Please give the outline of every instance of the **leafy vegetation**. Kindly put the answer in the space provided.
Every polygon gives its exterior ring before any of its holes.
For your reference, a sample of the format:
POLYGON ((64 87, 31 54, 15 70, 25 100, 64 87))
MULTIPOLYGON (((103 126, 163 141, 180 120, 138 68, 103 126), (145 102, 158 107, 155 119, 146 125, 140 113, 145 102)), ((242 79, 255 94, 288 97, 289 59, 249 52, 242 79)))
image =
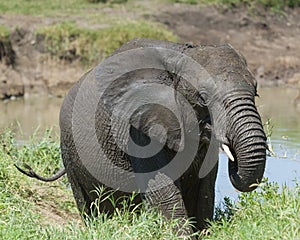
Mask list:
POLYGON ((40 28, 36 33, 38 39, 44 38, 44 44, 49 52, 54 56, 58 57, 59 59, 70 60, 80 59, 84 64, 90 64, 98 62, 109 55, 123 44, 136 37, 157 39, 175 41, 176 37, 161 25, 148 22, 133 22, 118 23, 110 27, 95 30, 79 27, 75 24, 71 22, 64 22, 51 26, 40 28))

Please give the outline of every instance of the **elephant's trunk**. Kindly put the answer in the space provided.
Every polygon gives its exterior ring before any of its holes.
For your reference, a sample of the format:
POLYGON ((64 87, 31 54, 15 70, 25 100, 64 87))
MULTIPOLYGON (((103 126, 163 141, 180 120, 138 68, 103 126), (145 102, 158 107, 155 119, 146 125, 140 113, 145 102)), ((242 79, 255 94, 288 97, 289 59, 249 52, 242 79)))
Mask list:
POLYGON ((227 104, 226 102, 227 113, 229 113, 228 124, 228 131, 227 135, 229 143, 229 148, 235 161, 229 160, 229 173, 230 179, 234 187, 239 191, 246 192, 254 190, 261 181, 264 172, 266 159, 266 138, 261 121, 261 120, 254 103, 253 96, 246 96, 235 97, 234 99, 228 99, 227 104))

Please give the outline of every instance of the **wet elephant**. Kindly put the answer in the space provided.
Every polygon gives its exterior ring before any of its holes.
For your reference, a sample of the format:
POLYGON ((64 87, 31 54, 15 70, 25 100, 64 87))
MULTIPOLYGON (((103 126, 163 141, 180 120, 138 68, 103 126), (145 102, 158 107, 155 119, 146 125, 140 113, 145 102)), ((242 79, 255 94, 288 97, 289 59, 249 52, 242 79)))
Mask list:
MULTIPOLYGON (((212 219, 214 207, 214 191, 217 172, 218 150, 220 145, 229 157, 229 177, 234 187, 240 191, 251 191, 255 189, 263 177, 266 158, 266 138, 259 114, 255 106, 256 82, 253 76, 249 71, 245 59, 229 45, 213 46, 198 46, 145 39, 134 39, 120 48, 101 64, 88 72, 72 88, 64 100, 60 113, 61 149, 64 166, 80 212, 91 214, 91 204, 97 197, 95 187, 104 186, 108 190, 114 189, 115 199, 129 195, 131 191, 140 191, 136 202, 144 201, 151 206, 158 207, 165 216, 184 219, 190 217, 195 219, 195 229, 203 229, 206 219, 212 219)), ((100 203, 100 211, 111 213, 115 210, 108 200, 100 203)), ((31 170, 23 172, 34 177, 41 178, 31 170)))

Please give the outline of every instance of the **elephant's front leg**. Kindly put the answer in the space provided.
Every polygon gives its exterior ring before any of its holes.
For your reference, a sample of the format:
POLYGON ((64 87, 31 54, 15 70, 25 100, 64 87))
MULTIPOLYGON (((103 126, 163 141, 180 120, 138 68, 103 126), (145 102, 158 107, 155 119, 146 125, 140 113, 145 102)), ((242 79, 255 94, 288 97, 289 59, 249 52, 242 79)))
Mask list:
MULTIPOLYGON (((138 188, 142 191, 142 196, 148 206, 156 208, 167 218, 176 218, 180 219, 179 225, 177 230, 180 235, 193 233, 190 226, 183 226, 187 218, 187 212, 185 208, 181 192, 177 185, 179 182, 174 183, 174 181, 165 173, 159 171, 160 169, 171 161, 175 153, 165 147, 153 156, 145 158, 137 157, 141 155, 133 148, 129 150, 131 154, 131 158, 133 169, 136 174, 136 180, 138 188), (146 175, 151 172, 157 172, 150 180, 146 175)), ((137 145, 145 146, 149 141, 149 137, 140 131, 132 127, 130 133, 132 139, 137 145)), ((151 138, 152 144, 160 145, 162 143, 156 142, 151 138)))
POLYGON ((178 231, 178 235, 185 235, 193 233, 193 231, 190 225, 186 225, 187 213, 181 193, 181 192, 178 188, 174 183, 172 179, 167 176, 166 174, 158 172, 154 178, 149 181, 147 190, 144 195, 146 201, 149 205, 158 209, 163 215, 169 219, 174 218, 179 219, 179 223, 175 230, 178 231))
POLYGON ((212 220, 213 218, 214 209, 215 197, 215 185, 217 173, 218 166, 218 162, 211 172, 205 177, 199 180, 199 193, 197 203, 197 208, 196 213, 197 223, 195 224, 197 229, 201 229, 206 228, 208 224, 207 220, 212 220))
POLYGON ((194 224, 197 230, 202 230, 208 225, 207 220, 212 220, 214 211, 215 191, 215 184, 217 175, 218 163, 218 151, 211 157, 215 159, 207 159, 214 163, 213 167, 205 177, 199 179, 199 168, 193 166, 185 173, 181 179, 182 192, 184 201, 189 217, 196 220, 194 224))

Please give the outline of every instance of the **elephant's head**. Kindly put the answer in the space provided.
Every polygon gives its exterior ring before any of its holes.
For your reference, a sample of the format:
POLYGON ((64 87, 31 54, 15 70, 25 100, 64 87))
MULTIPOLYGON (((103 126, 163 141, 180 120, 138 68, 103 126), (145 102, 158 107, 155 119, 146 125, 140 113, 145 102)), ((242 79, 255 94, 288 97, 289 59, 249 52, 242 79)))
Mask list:
POLYGON ((254 190, 262 179, 265 167, 266 157, 266 137, 263 128, 260 116, 255 106, 255 100, 257 84, 253 76, 248 69, 245 59, 229 45, 225 45, 218 47, 209 47, 192 49, 186 53, 203 66, 211 77, 208 81, 200 81, 198 91, 201 104, 206 105, 210 113, 211 120, 216 137, 220 142, 229 159, 229 173, 230 179, 234 187, 240 191, 246 192, 254 190))
MULTIPOLYGON (((167 140, 167 146, 178 152, 185 148, 183 139, 182 129, 192 131, 200 121, 201 129, 214 129, 213 133, 231 160, 229 162, 229 173, 231 181, 235 188, 241 191, 250 191, 256 188, 263 176, 266 158, 266 138, 260 117, 255 106, 256 86, 256 81, 248 69, 245 59, 229 45, 217 46, 193 46, 146 39, 136 39, 124 45, 107 60, 108 71, 103 67, 105 75, 101 77, 99 88, 104 88, 107 81, 106 90, 104 94, 105 103, 109 109, 117 109, 118 119, 125 119, 130 112, 135 112, 131 117, 131 124, 146 133, 155 122, 166 127, 168 135, 167 140), (161 108, 157 110, 156 104, 144 105, 151 101, 155 103, 163 103, 167 106, 173 106, 186 114, 177 123, 171 119, 177 117, 161 108), (188 107, 184 106, 185 102, 180 100, 180 93, 188 102, 197 114, 196 124, 189 124, 190 118, 188 107), (164 85, 173 87, 171 91, 165 91, 164 85), (123 75, 124 69, 129 72, 123 75), (117 79, 112 83, 111 79, 117 79), (153 83, 148 89, 149 83, 153 83)), ((121 132, 122 127, 115 127, 116 132, 121 132)), ((120 137, 124 143, 128 137, 120 137)), ((158 132, 158 138, 163 139, 158 132)))

